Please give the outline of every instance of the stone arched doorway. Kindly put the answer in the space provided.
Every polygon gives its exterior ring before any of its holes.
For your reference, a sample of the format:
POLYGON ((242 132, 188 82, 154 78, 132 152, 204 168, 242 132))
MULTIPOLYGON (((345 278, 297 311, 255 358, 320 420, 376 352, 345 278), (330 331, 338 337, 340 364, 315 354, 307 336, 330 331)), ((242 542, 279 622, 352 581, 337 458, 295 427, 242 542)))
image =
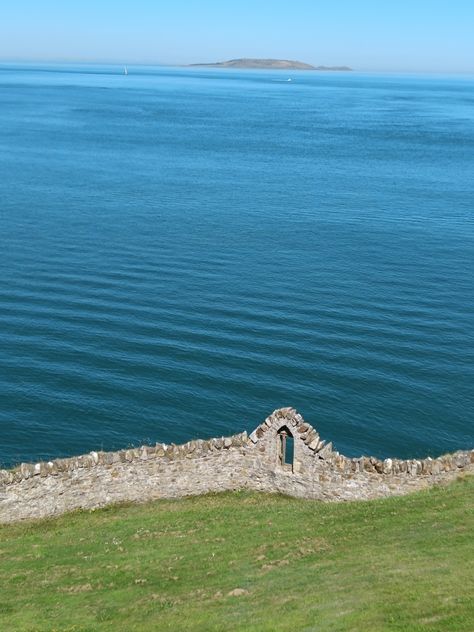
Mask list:
POLYGON ((293 435, 287 426, 283 426, 278 430, 277 435, 278 447, 277 445, 278 461, 279 465, 286 470, 293 472, 294 462, 294 439, 293 435))

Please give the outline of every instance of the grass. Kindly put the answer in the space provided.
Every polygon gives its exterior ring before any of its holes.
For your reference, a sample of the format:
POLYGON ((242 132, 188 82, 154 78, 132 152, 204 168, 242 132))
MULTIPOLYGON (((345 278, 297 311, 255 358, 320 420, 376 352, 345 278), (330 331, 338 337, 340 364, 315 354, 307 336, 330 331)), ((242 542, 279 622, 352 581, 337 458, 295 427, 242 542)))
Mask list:
POLYGON ((68 514, 57 519, 0 527, 0 631, 118 631, 190 630, 301 631, 474 631, 474 477, 464 478, 451 485, 401 498, 346 504, 329 504, 248 493, 234 493, 68 514))

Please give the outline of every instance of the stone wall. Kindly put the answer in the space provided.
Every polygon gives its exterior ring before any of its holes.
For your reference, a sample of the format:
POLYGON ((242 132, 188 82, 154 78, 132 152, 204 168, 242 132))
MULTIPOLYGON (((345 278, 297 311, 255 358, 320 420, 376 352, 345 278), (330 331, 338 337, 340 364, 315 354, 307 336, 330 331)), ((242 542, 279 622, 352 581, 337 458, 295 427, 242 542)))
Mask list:
POLYGON ((181 446, 160 444, 115 452, 92 452, 88 455, 33 464, 22 464, 14 470, 0 470, 0 523, 57 515, 75 509, 91 509, 123 501, 141 502, 161 498, 173 498, 228 490, 247 489, 269 492, 278 492, 298 497, 329 501, 368 499, 403 494, 435 484, 451 481, 462 472, 474 473, 474 450, 459 452, 434 459, 412 460, 387 459, 383 461, 372 457, 348 458, 333 450, 332 445, 321 440, 316 430, 292 408, 276 410, 249 437, 246 433, 224 438, 191 441, 181 446), (292 465, 282 463, 282 430, 294 440, 294 457, 292 465))

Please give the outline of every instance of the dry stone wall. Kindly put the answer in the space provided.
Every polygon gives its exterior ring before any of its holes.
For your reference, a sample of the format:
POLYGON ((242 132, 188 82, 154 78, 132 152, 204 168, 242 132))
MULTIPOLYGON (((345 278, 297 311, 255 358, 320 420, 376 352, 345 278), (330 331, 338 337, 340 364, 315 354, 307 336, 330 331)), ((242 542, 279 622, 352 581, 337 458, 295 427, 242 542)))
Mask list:
POLYGON ((58 515, 76 509, 92 509, 123 501, 142 502, 162 498, 173 498, 228 490, 247 489, 265 492, 278 492, 298 497, 328 501, 360 500, 403 494, 435 484, 451 481, 461 473, 474 473, 474 450, 457 452, 434 459, 428 458, 421 460, 378 459, 371 457, 348 458, 340 454, 322 440, 314 428, 292 408, 275 410, 254 432, 208 440, 195 440, 179 446, 159 444, 115 452, 95 452, 77 457, 33 464, 24 463, 12 470, 0 470, 0 523, 58 515), (282 434, 293 439, 294 453, 292 465, 282 462, 282 434))

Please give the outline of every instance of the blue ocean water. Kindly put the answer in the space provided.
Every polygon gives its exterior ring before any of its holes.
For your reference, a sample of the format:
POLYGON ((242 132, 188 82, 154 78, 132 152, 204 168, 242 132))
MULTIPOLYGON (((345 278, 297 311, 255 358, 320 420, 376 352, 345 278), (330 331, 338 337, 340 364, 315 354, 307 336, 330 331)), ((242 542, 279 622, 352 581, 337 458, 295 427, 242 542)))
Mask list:
POLYGON ((114 67, 2 65, 0 73, 0 464, 8 463, 124 447, 150 441, 176 442, 252 429, 275 407, 293 405, 344 454, 413 457, 474 446, 474 78, 305 73, 285 75, 269 72, 135 67, 125 77, 114 67))

